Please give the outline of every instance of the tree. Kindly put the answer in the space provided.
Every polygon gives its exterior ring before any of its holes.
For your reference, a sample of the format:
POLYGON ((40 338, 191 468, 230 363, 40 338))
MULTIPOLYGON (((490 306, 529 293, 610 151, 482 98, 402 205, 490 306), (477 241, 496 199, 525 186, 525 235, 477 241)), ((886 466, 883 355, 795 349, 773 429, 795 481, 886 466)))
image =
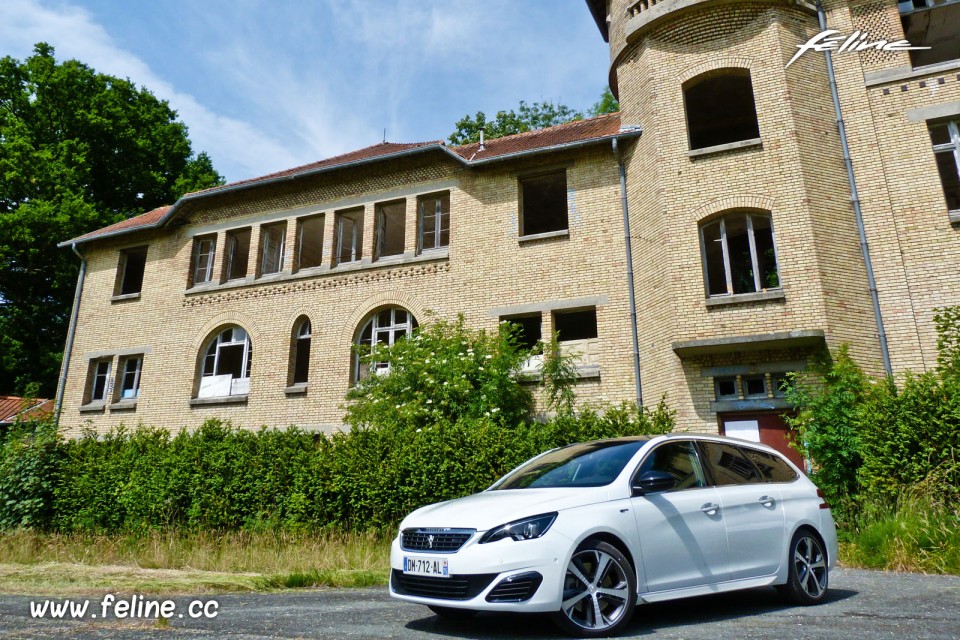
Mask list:
POLYGON ((456 129, 448 139, 451 144, 460 145, 479 141, 480 131, 483 130, 486 139, 490 139, 548 127, 584 118, 582 113, 571 109, 565 105, 548 102, 528 104, 522 100, 517 111, 499 111, 494 120, 488 122, 483 111, 478 111, 475 117, 465 116, 455 124, 456 129))
POLYGON ((39 384, 39 393, 50 397, 55 391, 79 262, 71 252, 58 249, 56 243, 176 200, 184 192, 215 186, 224 182, 205 154, 193 156, 186 128, 166 102, 127 80, 98 73, 76 60, 57 63, 52 46, 42 43, 35 45, 34 54, 22 62, 8 56, 0 60, 0 392, 21 392, 31 381, 39 384))
POLYGON ((597 116, 612 113, 619 111, 620 107, 618 100, 613 95, 609 86, 604 89, 604 90, 599 101, 592 106, 589 112, 591 116, 597 116))

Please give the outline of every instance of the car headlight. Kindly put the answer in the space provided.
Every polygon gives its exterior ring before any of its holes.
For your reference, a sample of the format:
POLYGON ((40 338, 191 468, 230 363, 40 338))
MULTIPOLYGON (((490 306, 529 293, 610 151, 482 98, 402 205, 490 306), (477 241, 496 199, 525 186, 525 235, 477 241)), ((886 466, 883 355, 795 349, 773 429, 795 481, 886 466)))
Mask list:
POLYGON ((494 542, 506 538, 510 538, 516 541, 528 540, 538 538, 545 534, 555 520, 558 514, 554 512, 530 517, 515 521, 493 528, 483 535, 479 541, 480 544, 494 542))

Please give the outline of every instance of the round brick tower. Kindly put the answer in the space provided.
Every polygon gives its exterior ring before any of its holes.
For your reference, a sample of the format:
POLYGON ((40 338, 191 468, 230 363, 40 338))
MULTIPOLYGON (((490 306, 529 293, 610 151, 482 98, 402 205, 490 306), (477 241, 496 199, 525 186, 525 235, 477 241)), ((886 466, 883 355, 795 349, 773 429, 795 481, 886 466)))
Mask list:
POLYGON ((865 362, 878 362, 876 331, 823 54, 809 53, 787 66, 797 47, 820 31, 814 6, 805 2, 704 0, 600 0, 588 2, 611 48, 610 84, 620 101, 623 126, 641 126, 642 137, 624 151, 636 286, 643 394, 648 405, 666 394, 669 403, 678 409, 678 428, 732 432, 735 424, 746 423, 748 431, 769 432, 787 406, 778 387, 783 373, 804 368, 813 352, 848 342, 854 355, 865 362))

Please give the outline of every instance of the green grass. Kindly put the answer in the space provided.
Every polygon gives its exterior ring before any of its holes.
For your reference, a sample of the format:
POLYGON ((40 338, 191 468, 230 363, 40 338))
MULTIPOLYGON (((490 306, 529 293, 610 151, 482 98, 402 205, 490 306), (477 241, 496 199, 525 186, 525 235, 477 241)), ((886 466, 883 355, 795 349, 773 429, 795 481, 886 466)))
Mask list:
POLYGON ((850 534, 841 546, 841 562, 846 565, 864 568, 946 574, 960 574, 960 510, 947 507, 935 500, 908 493, 902 496, 895 505, 869 504, 863 508, 856 531, 850 534))
POLYGON ((196 533, 152 532, 141 535, 114 536, 81 534, 43 534, 27 531, 17 531, 0 534, 0 593, 40 593, 53 595, 117 591, 159 594, 196 593, 326 587, 358 587, 386 585, 389 561, 389 541, 377 535, 299 533, 200 532, 196 533))

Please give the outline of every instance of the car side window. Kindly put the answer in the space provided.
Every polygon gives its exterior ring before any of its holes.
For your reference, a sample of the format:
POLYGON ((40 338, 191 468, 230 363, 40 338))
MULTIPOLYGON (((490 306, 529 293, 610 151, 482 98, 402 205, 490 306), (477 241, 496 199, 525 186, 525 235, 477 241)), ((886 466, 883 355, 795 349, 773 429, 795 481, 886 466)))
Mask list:
POLYGON ((743 452, 759 470, 767 482, 777 482, 781 483, 795 481, 798 477, 796 471, 786 462, 776 455, 748 447, 743 447, 743 452))
POLYGON ((708 486, 695 448, 690 441, 678 441, 668 442, 657 447, 646 457, 635 475, 636 480, 651 471, 667 473, 674 477, 676 483, 672 490, 681 490, 708 486))
POLYGON ((764 481, 751 461, 745 457, 739 448, 730 444, 707 441, 700 441, 699 444, 704 452, 707 466, 714 483, 718 486, 738 485, 742 484, 759 483, 764 481))

